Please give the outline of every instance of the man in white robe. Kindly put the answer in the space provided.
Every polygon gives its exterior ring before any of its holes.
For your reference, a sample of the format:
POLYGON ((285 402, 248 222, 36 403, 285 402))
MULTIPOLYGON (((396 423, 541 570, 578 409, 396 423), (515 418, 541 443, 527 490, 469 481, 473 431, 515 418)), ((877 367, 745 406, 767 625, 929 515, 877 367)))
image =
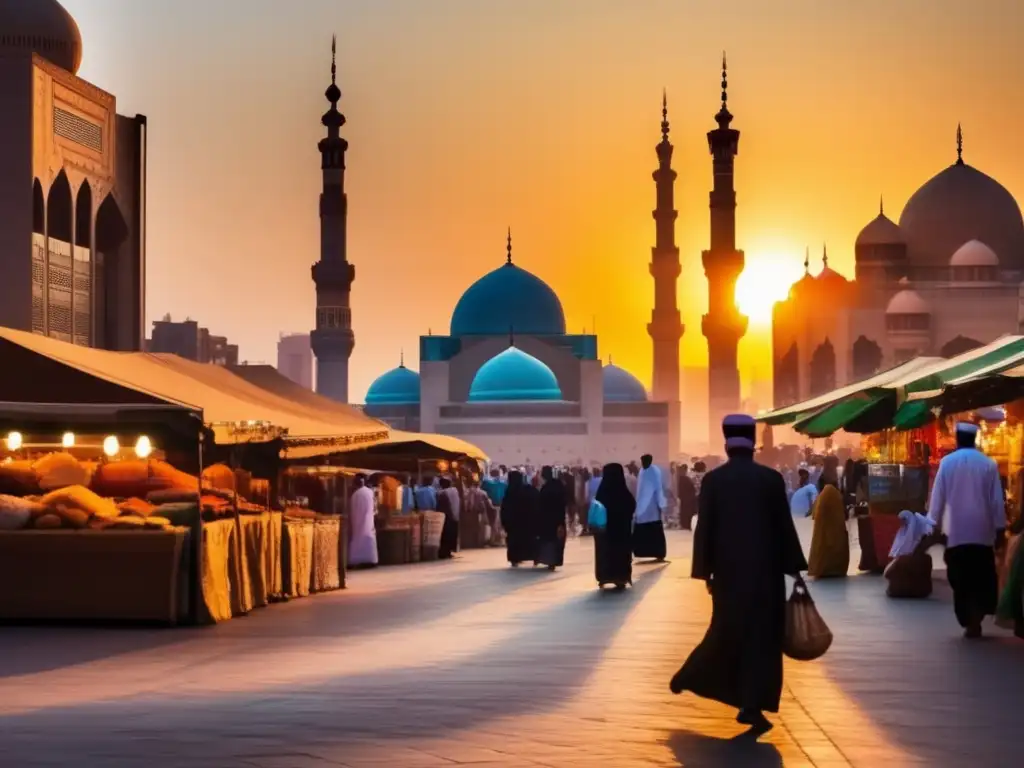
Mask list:
POLYGON ((634 556, 638 558, 650 558, 657 562, 665 561, 667 550, 662 514, 667 506, 661 470, 653 464, 653 457, 648 454, 641 458, 642 467, 637 478, 636 502, 636 512, 634 520, 633 541, 634 556))
POLYGON ((366 485, 366 475, 360 474, 355 477, 356 488, 351 497, 349 507, 349 525, 350 531, 348 565, 352 567, 371 567, 378 564, 378 555, 375 525, 375 498, 373 490, 366 485))
POLYGON ((961 422, 956 428, 957 450, 941 459, 932 490, 929 507, 929 517, 936 530, 942 530, 947 539, 944 557, 947 567, 948 580, 953 591, 956 616, 967 638, 979 638, 982 633, 981 624, 985 616, 995 613, 998 599, 998 578, 995 563, 995 548, 1003 542, 1006 519, 1004 496, 997 464, 975 447, 977 426, 961 422))

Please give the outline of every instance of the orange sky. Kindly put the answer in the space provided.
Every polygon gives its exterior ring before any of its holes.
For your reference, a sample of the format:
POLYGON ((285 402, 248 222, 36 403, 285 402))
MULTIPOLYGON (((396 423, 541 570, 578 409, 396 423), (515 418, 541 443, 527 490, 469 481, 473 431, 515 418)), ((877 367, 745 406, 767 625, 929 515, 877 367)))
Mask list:
MULTIPOLYGON (((503 260, 505 227, 512 225, 516 262, 547 280, 562 297, 571 333, 597 325, 601 351, 649 382, 651 352, 645 329, 654 294, 647 268, 654 235, 651 213, 661 88, 668 88, 677 173, 678 240, 684 266, 678 294, 687 328, 682 347, 686 364, 703 364, 706 354, 699 327, 707 296, 699 255, 708 242, 707 196, 712 176, 705 136, 717 108, 720 53, 729 50, 731 107, 742 135, 737 165, 738 239, 751 267, 751 283, 778 290, 801 273, 804 246, 811 244, 814 271, 826 240, 833 267, 851 273, 855 233, 876 213, 880 192, 893 219, 915 188, 955 159, 955 124, 963 121, 966 161, 997 178, 1019 197, 1024 193, 1024 51, 1019 42, 1024 6, 1016 0, 871 0, 823 2, 819 0, 634 0, 302 0, 300 15, 278 0, 62 0, 81 26, 86 47, 82 76, 115 93, 122 113, 144 112, 150 119, 148 317, 188 315, 240 344, 243 358, 273 362, 278 333, 310 329, 315 315, 309 267, 318 258, 319 118, 326 106, 331 31, 339 34, 339 69, 349 142, 350 258, 358 270, 352 303, 356 337, 351 396, 358 401, 376 374, 398 363, 400 347, 415 365, 419 333, 446 333, 451 310, 465 286, 503 260)), ((740 355, 745 380, 771 374, 767 326, 755 316, 740 355)))

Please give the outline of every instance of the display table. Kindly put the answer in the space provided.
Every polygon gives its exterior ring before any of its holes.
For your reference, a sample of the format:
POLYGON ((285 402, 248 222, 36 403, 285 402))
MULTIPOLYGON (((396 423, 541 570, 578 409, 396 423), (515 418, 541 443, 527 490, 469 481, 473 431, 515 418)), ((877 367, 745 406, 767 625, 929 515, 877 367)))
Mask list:
POLYGON ((203 523, 202 528, 203 539, 200 584, 204 610, 199 619, 205 623, 229 620, 234 615, 232 595, 232 583, 237 581, 237 577, 232 572, 237 570, 236 548, 237 530, 234 519, 227 518, 203 523))
POLYGON ((283 519, 282 555, 283 593, 285 597, 292 598, 309 596, 312 577, 314 530, 314 520, 283 519))
POLYGON ((169 530, 35 530, 0 532, 0 620, 63 620, 156 622, 175 625, 188 607, 180 601, 182 553, 189 534, 183 527, 169 530))

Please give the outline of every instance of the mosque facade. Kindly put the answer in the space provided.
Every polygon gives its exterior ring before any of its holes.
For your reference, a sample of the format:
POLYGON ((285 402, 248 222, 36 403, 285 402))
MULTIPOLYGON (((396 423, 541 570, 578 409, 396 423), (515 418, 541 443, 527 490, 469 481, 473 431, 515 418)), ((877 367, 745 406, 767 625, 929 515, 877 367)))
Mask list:
POLYGON ((0 166, 0 263, 4 278, 0 285, 0 325, 45 335, 77 344, 115 350, 141 350, 145 331, 146 117, 118 115, 115 96, 76 76, 82 57, 82 40, 76 22, 56 0, 0 0, 0 166))
POLYGON ((444 433, 464 438, 482 447, 495 461, 509 465, 582 464, 637 460, 643 453, 669 458, 669 403, 651 401, 641 382, 622 367, 599 360, 597 336, 590 334, 568 334, 559 296, 541 279, 514 263, 509 234, 505 262, 473 283, 455 305, 448 336, 429 335, 420 337, 420 372, 401 365, 377 378, 367 392, 365 411, 397 428, 444 433))
POLYGON ((962 133, 958 126, 956 161, 922 185, 908 200, 896 222, 889 218, 880 202, 878 215, 861 230, 855 242, 855 276, 851 281, 831 268, 825 251, 822 270, 812 277, 807 259, 804 276, 792 286, 787 299, 776 304, 773 315, 774 406, 794 403, 861 379, 920 355, 954 356, 1020 330, 1024 316, 1024 221, 1015 198, 997 181, 964 161, 962 133))

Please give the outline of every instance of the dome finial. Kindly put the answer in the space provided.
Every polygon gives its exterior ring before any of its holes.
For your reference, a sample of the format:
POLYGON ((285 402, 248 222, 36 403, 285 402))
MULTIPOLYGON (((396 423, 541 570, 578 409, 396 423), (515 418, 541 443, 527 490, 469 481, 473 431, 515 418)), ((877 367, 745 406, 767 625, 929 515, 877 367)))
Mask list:
POLYGON ((611 353, 609 353, 609 365, 613 365, 613 357, 611 353))
POLYGON ((510 325, 509 328, 509 347, 515 347, 514 334, 514 326, 510 325))
POLYGON ((722 109, 727 110, 727 62, 726 53, 723 49, 722 58, 722 109))
POLYGON ((823 266, 826 270, 828 267, 828 263, 827 244, 823 243, 823 266))
POLYGON ((336 84, 336 34, 332 34, 332 45, 331 50, 332 54, 331 73, 332 84, 336 84))
POLYGON ((662 138, 664 142, 668 142, 670 126, 668 121, 667 102, 667 90, 663 87, 662 112, 662 120, 661 124, 662 138))
POLYGON ((963 165, 962 153, 963 151, 963 137, 961 125, 958 122, 956 138, 957 136, 957 165, 963 165))
POLYGON ((805 271, 805 275, 809 275, 809 267, 810 261, 809 250, 809 246, 805 246, 805 258, 804 263, 805 271))
POLYGON ((512 245, 511 230, 509 225, 507 232, 507 264, 510 265, 512 264, 512 245))
POLYGON ((404 348, 400 348, 400 368, 405 368, 404 357, 404 348))
POLYGON ((882 195, 880 194, 879 216, 884 216, 884 199, 882 195))

